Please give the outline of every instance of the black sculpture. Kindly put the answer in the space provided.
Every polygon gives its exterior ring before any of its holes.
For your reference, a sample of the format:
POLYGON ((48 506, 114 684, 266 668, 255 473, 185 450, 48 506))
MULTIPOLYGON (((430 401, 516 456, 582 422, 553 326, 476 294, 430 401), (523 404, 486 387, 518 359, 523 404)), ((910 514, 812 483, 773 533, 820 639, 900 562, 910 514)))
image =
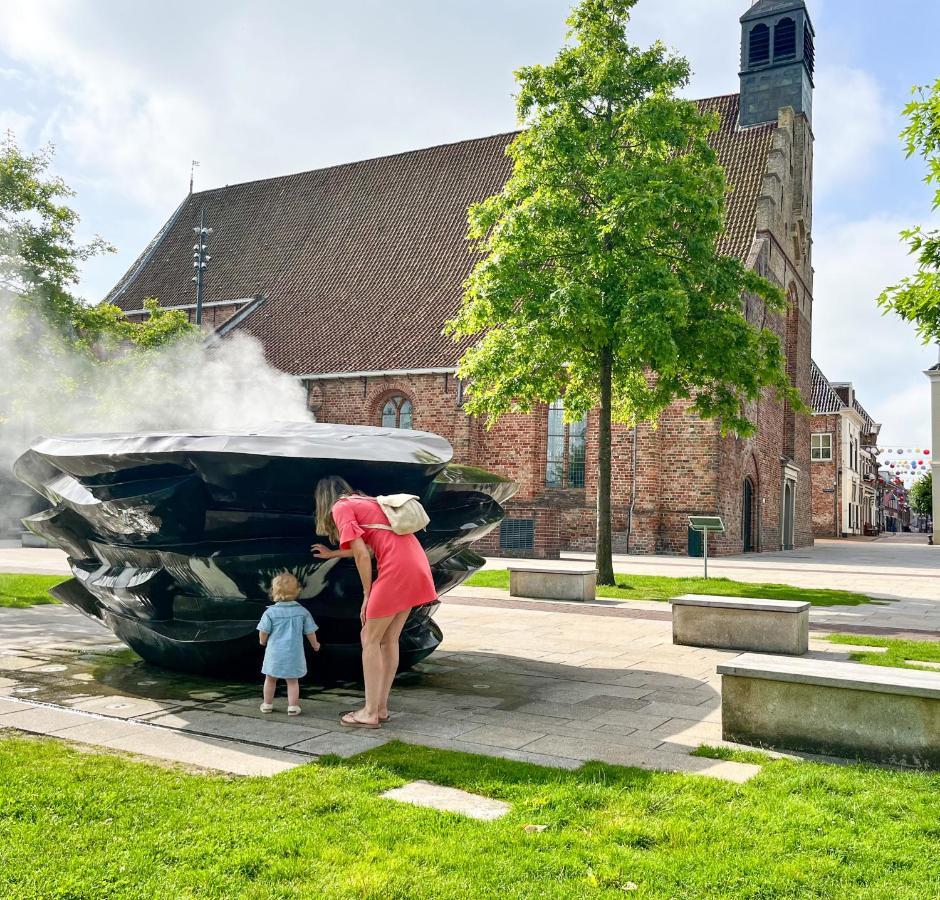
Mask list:
MULTIPOLYGON (((43 439, 16 461, 14 474, 52 504, 52 508, 23 521, 31 531, 67 552, 74 577, 52 591, 59 600, 101 621, 148 662, 174 669, 205 674, 257 673, 260 657, 256 629, 273 575, 289 570, 303 585, 301 601, 317 619, 322 650, 309 656, 311 674, 327 680, 358 672, 361 585, 352 560, 317 560, 309 552, 315 539, 312 490, 320 476, 339 473, 358 489, 371 494, 407 492, 420 495, 432 521, 418 537, 429 558, 439 594, 452 589, 484 563, 469 546, 496 527, 505 514, 500 504, 515 493, 516 484, 483 470, 449 464, 453 450, 445 439, 425 432, 325 424, 285 424, 254 433, 80 435, 43 439)), ((443 636, 431 616, 438 603, 413 609, 401 638, 402 669, 432 654, 443 636)))

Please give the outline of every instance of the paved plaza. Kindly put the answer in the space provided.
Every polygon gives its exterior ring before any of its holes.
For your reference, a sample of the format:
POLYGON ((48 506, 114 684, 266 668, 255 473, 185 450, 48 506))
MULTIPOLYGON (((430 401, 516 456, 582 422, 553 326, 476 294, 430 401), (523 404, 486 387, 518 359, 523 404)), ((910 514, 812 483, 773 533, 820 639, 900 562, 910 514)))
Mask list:
MULTIPOLYGON (((99 624, 62 605, 0 610, 0 728, 6 726, 133 753, 246 775, 268 775, 327 754, 352 755, 393 740, 571 768, 590 760, 745 781, 760 767, 689 755, 697 746, 721 744, 719 664, 739 654, 672 645, 669 606, 661 603, 600 600, 590 604, 510 599, 504 591, 461 587, 448 596, 436 616, 446 636, 440 650, 395 684, 392 721, 380 731, 346 731, 337 718, 362 700, 357 685, 303 688, 303 715, 289 720, 283 711, 264 717, 259 710, 260 685, 185 676, 147 666, 99 624)), ((891 633, 908 628, 923 637, 940 637, 940 600, 934 600, 940 551, 915 542, 821 543, 814 551, 716 561, 714 573, 757 582, 770 580, 874 591, 891 599, 877 606, 813 608, 811 655, 836 660, 848 659, 848 649, 820 640, 823 631, 837 629, 891 633)), ((57 572, 63 564, 55 551, 0 550, 0 563, 7 569, 57 572)), ((653 557, 619 559, 617 568, 656 574, 677 574, 695 569, 699 561, 653 557)))

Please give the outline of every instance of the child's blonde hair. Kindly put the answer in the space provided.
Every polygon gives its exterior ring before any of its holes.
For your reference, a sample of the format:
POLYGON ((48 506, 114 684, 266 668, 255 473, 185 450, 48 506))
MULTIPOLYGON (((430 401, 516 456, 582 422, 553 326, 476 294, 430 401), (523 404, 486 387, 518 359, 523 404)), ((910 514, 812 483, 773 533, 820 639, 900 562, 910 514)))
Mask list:
POLYGON ((295 576, 289 573, 282 573, 272 580, 270 591, 271 599, 276 602, 293 601, 299 597, 302 589, 301 584, 295 576))

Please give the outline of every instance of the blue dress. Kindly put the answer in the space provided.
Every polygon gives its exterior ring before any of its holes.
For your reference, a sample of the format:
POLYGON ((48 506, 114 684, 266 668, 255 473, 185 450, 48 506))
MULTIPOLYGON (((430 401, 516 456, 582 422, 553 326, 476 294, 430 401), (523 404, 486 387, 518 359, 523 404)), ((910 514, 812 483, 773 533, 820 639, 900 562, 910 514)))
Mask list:
POLYGON ((273 604, 266 609, 257 627, 257 631, 269 633, 262 666, 262 674, 277 678, 298 678, 306 676, 307 670, 304 648, 304 636, 313 633, 317 630, 317 626, 309 611, 295 601, 281 601, 273 604))

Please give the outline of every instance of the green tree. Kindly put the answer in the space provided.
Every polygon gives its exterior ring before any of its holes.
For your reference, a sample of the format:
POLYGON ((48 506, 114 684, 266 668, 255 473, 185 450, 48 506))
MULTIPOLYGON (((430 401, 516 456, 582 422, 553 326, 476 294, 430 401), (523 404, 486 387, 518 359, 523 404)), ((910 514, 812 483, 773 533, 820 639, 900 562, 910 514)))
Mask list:
POLYGON ((568 40, 552 63, 517 70, 517 113, 523 129, 508 149, 514 169, 502 192, 469 209, 470 236, 483 256, 466 283, 462 309, 447 329, 457 338, 480 337, 461 360, 460 375, 468 381, 468 410, 493 422, 509 411, 524 411, 564 396, 566 418, 572 422, 599 406, 597 525, 599 584, 613 584, 610 504, 612 423, 654 422, 675 399, 688 398, 697 415, 719 419, 723 432, 754 433, 744 409, 767 385, 803 408, 785 373, 785 360, 776 334, 750 326, 743 313, 742 292, 750 292, 778 310, 786 304, 781 291, 719 250, 728 186, 709 137, 719 122, 675 93, 689 82, 689 65, 657 43, 644 51, 628 43, 626 29, 635 0, 585 0, 570 14, 568 40))
POLYGON ((922 515, 928 516, 932 515, 932 473, 929 472, 914 482, 911 488, 909 497, 912 509, 916 512, 922 515))
MULTIPOLYGON (((914 324, 925 343, 940 342, 940 229, 926 230, 919 226, 901 233, 917 263, 916 273, 884 291, 877 301, 884 311, 893 311, 905 320, 914 324)), ((908 157, 919 155, 924 159, 927 169, 925 181, 928 186, 934 186, 934 209, 940 208, 940 78, 930 87, 918 87, 914 88, 915 98, 903 111, 909 122, 901 135, 908 157)))
POLYGON ((84 305, 72 292, 82 263, 96 254, 112 252, 114 248, 98 236, 86 244, 78 241, 75 234, 79 221, 78 213, 66 203, 75 194, 60 177, 48 173, 52 162, 52 149, 48 147, 31 154, 24 153, 10 134, 0 140, 0 289, 5 313, 21 323, 32 314, 37 314, 77 348, 101 353, 115 345, 132 345, 144 348, 159 346, 191 331, 187 317, 178 311, 160 312, 155 301, 148 307, 152 313, 145 321, 131 322, 117 306, 103 303, 93 306, 84 305))

